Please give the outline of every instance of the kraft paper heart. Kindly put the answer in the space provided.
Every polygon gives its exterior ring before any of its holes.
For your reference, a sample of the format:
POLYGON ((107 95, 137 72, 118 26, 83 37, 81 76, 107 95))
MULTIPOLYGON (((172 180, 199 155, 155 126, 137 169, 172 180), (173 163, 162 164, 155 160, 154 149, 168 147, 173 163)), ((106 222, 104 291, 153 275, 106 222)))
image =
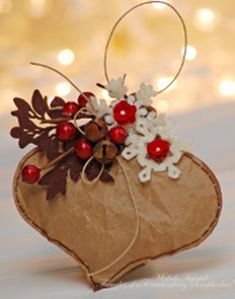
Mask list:
POLYGON ((126 75, 110 80, 107 69, 107 56, 110 42, 117 26, 128 13, 141 6, 164 1, 148 1, 134 6, 120 17, 112 29, 105 48, 104 61, 104 71, 107 84, 96 84, 106 90, 112 99, 108 105, 106 99, 99 99, 91 92, 83 92, 66 76, 53 68, 43 64, 31 63, 52 70, 65 78, 79 93, 77 101, 67 102, 56 96, 50 103, 38 90, 34 91, 30 104, 22 98, 13 99, 18 110, 12 112, 13 116, 17 117, 19 125, 11 130, 11 135, 19 140, 19 146, 23 148, 32 143, 36 148, 23 158, 16 171, 13 192, 17 208, 25 220, 51 242, 57 245, 74 258, 81 266, 94 289, 110 286, 130 270, 151 260, 191 248, 201 243, 213 230, 219 220, 222 204, 222 197, 218 181, 210 169, 199 159, 189 152, 189 147, 181 142, 172 132, 172 125, 165 115, 158 112, 154 106, 154 97, 172 85, 179 76, 185 61, 187 45, 187 35, 184 22, 178 11, 170 3, 165 3, 178 16, 182 26, 184 35, 184 48, 182 60, 178 70, 172 80, 163 89, 156 91, 151 84, 142 83, 137 91, 128 93, 128 89, 125 83, 126 75))

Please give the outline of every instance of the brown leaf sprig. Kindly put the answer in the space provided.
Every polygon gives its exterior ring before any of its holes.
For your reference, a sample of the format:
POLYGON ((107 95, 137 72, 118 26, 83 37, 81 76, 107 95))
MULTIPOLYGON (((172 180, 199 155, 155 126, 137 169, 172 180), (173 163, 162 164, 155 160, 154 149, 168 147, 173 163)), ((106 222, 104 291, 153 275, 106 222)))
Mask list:
MULTIPOLYGON (((30 144, 35 145, 39 151, 44 153, 49 161, 48 165, 52 164, 39 181, 38 184, 47 188, 47 200, 52 200, 59 194, 66 195, 67 179, 69 177, 76 183, 80 177, 81 172, 85 162, 77 157, 73 150, 75 144, 82 135, 78 132, 77 139, 69 142, 62 142, 57 138, 56 129, 59 122, 71 120, 69 117, 64 117, 62 112, 65 101, 59 97, 55 97, 48 106, 47 97, 43 97, 39 90, 35 90, 31 99, 31 105, 23 99, 19 98, 14 98, 14 102, 17 108, 18 109, 10 113, 14 116, 17 117, 19 126, 13 128, 10 133, 12 137, 19 140, 19 147, 23 148, 30 144), (56 160, 56 164, 52 162, 56 160)), ((87 179, 92 180, 98 175, 102 165, 96 161, 92 161, 86 168, 87 179)), ((114 181, 113 177, 109 174, 110 165, 106 165, 103 172, 100 177, 101 182, 112 182, 114 181)), ((46 170, 47 166, 42 167, 46 170)), ((85 116, 82 114, 81 118, 85 116)))
POLYGON ((54 159, 58 155, 59 147, 59 141, 56 137, 55 131, 56 127, 56 122, 51 120, 53 116, 53 118, 62 116, 62 109, 64 102, 61 98, 55 98, 52 103, 50 108, 47 103, 47 98, 42 96, 38 90, 35 90, 31 99, 32 107, 24 100, 20 98, 14 98, 14 102, 18 110, 12 112, 12 115, 17 117, 18 119, 19 126, 12 129, 10 134, 14 138, 19 139, 19 147, 22 148, 26 147, 29 144, 33 144, 37 146, 39 151, 43 151, 46 155, 49 160, 54 159), (43 128, 40 124, 48 124, 48 126, 43 128), (51 107, 56 107, 56 110, 52 110, 51 107))

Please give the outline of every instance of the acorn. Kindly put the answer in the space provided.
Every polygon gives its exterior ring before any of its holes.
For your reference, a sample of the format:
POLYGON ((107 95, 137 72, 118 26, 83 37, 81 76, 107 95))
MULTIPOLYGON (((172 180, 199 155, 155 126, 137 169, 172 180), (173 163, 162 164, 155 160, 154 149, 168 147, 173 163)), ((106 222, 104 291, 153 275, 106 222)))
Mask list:
POLYGON ((86 138, 90 141, 95 143, 101 140, 105 137, 108 132, 108 128, 105 122, 101 119, 97 119, 97 120, 92 121, 85 125, 84 130, 86 138))
POLYGON ((93 154, 95 159, 99 162, 105 164, 112 162, 114 160, 118 153, 118 150, 115 144, 108 140, 103 140, 96 144, 95 148, 94 146, 93 154))

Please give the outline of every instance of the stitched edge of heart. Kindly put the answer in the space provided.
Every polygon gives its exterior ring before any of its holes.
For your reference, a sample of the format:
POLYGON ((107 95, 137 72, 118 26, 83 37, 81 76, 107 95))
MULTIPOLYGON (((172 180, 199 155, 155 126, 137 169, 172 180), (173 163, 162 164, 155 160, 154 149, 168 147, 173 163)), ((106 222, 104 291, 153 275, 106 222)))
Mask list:
POLYGON ((182 251, 198 246, 202 242, 210 235, 218 223, 222 208, 222 195, 220 185, 216 177, 209 167, 202 161, 200 159, 189 153, 185 153, 183 154, 189 158, 204 171, 205 171, 213 184, 217 195, 217 199, 218 203, 216 216, 210 225, 205 231, 200 238, 175 250, 152 257, 146 257, 134 260, 130 262, 111 277, 109 279, 106 286, 98 284, 93 280, 92 276, 87 275, 89 271, 89 266, 82 261, 77 254, 76 254, 65 245, 59 241, 52 239, 48 236, 46 231, 44 230, 30 219, 30 218, 23 209, 19 200, 17 192, 17 186, 18 180, 20 176, 20 170, 26 161, 37 152, 37 149, 33 149, 21 159, 16 169, 13 182, 13 192, 15 204, 19 213, 26 222, 32 227, 36 230, 50 242, 56 245, 76 260, 85 272, 86 276, 88 280, 92 285, 94 290, 98 290, 106 287, 131 270, 145 264, 150 260, 154 260, 161 257, 175 254, 182 251))

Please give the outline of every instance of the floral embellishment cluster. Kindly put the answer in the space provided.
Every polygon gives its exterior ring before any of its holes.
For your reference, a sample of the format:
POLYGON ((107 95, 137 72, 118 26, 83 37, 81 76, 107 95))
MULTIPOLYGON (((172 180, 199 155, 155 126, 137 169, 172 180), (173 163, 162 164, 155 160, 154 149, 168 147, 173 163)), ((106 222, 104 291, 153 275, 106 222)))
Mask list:
POLYGON ((141 84, 138 91, 129 95, 127 87, 124 82, 126 77, 110 80, 109 85, 103 86, 113 99, 110 105, 103 99, 97 99, 92 92, 82 92, 76 101, 66 102, 56 96, 49 106, 46 99, 37 89, 33 94, 30 106, 25 100, 18 98, 13 99, 18 109, 11 114, 18 118, 19 126, 12 129, 11 136, 19 139, 19 144, 22 148, 30 144, 34 144, 39 152, 43 152, 48 160, 48 164, 40 168, 36 165, 26 165, 22 171, 22 180, 27 183, 47 186, 47 199, 52 199, 59 193, 65 194, 67 178, 70 177, 75 183, 84 172, 88 180, 98 179, 104 182, 113 182, 114 178, 109 172, 115 159, 119 156, 126 160, 136 159, 143 169, 138 175, 141 182, 150 181, 152 172, 167 171, 170 178, 177 179, 180 175, 180 171, 176 165, 186 149, 171 132, 171 126, 164 115, 160 114, 151 106, 157 93, 151 85, 141 84))
POLYGON ((121 154, 124 159, 130 160, 136 157, 138 162, 143 168, 139 175, 140 182, 146 182, 150 180, 152 171, 157 172, 168 171, 168 176, 173 179, 179 178, 180 172, 176 165, 180 160, 184 152, 189 148, 182 144, 172 133, 171 125, 163 114, 158 114, 156 110, 152 107, 153 99, 157 93, 153 88, 152 85, 141 84, 139 90, 134 94, 129 95, 123 94, 123 91, 127 92, 127 87, 125 87, 124 82, 120 79, 110 81, 110 85, 106 87, 109 92, 110 96, 117 95, 121 95, 121 98, 115 100, 111 103, 112 111, 104 116, 110 127, 120 124, 125 127, 128 133, 128 136, 125 142, 125 147, 121 154))

